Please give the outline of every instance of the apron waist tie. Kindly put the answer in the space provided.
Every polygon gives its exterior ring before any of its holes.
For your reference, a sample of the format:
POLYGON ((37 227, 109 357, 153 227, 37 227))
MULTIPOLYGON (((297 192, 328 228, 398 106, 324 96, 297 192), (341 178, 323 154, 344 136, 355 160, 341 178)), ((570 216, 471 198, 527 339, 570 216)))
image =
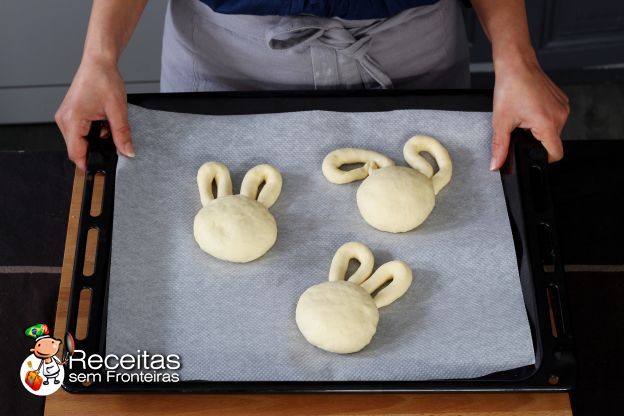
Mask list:
MULTIPOLYGON (((339 58, 336 54, 355 61, 359 64, 361 77, 368 89, 374 87, 387 89, 392 87, 392 81, 378 63, 367 54, 372 40, 371 34, 359 28, 353 29, 347 29, 339 20, 302 16, 294 21, 290 19, 285 19, 276 26, 267 31, 266 36, 268 46, 275 50, 285 50, 299 48, 309 48, 312 60, 315 88, 337 88, 343 85, 339 68, 339 58)), ((378 26, 379 22, 372 25, 367 29, 373 29, 378 26)))

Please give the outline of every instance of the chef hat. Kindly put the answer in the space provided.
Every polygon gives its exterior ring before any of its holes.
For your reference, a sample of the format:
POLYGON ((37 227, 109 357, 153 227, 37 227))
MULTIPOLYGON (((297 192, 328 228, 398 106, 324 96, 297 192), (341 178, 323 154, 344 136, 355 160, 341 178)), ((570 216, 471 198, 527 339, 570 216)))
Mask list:
POLYGON ((44 324, 37 324, 30 327, 25 330, 25 335, 32 338, 35 338, 35 341, 46 338, 50 337, 48 325, 44 324))

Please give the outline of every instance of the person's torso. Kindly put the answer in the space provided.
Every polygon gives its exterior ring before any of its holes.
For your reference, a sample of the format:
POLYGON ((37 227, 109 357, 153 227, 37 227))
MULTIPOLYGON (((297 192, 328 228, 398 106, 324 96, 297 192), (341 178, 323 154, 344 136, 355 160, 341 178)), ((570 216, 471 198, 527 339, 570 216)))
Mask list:
POLYGON ((57 363, 53 359, 48 363, 44 361, 43 370, 44 374, 53 374, 59 371, 59 368, 57 363))
POLYGON ((338 17, 343 19, 356 20, 388 18, 397 14, 404 10, 414 7, 433 4, 439 0, 330 0, 200 0, 217 13, 229 14, 272 15, 288 16, 293 15, 313 15, 321 17, 338 17))

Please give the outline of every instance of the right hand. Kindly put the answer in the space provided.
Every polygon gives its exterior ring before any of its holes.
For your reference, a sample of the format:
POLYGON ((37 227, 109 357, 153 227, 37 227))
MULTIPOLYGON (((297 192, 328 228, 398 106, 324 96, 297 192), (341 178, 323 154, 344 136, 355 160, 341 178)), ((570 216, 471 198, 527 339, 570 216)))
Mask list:
POLYGON ((132 144, 127 112, 126 92, 123 80, 116 66, 111 64, 94 62, 82 62, 64 99, 56 113, 55 120, 63 135, 66 143, 69 158, 74 162, 79 169, 86 170, 87 146, 86 136, 88 135, 92 121, 107 119, 113 140, 119 153, 129 157, 134 157, 134 150, 132 144))

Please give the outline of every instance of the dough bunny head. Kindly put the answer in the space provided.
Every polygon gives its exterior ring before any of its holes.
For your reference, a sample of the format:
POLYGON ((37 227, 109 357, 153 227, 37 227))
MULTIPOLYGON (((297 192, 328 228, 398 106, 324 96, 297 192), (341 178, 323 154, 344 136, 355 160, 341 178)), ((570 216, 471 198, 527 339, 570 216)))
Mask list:
POLYGON ((450 182, 452 174, 452 162, 446 149, 434 138, 427 136, 414 136, 406 142, 403 151, 404 157, 410 167, 398 166, 389 158, 379 153, 369 150, 353 148, 338 149, 328 154, 323 161, 322 170, 328 181, 337 184, 343 184, 364 179, 357 191, 357 205, 362 216, 367 223, 378 230, 396 233, 410 231, 424 222, 435 206, 435 195, 450 182), (432 166, 420 153, 427 152, 434 158, 439 168, 435 174, 432 166), (364 163, 362 167, 347 171, 339 169, 343 164, 364 163))
POLYGON ((202 207, 194 218, 194 237, 202 250, 215 257, 226 261, 243 263, 257 259, 266 253, 275 243, 277 236, 277 227, 275 219, 268 209, 274 204, 280 193, 282 185, 282 177, 278 170, 267 164, 259 165, 248 171, 242 181, 240 195, 233 195, 230 174, 226 166, 217 162, 208 162, 201 166, 198 172, 197 179, 202 207), (217 195, 213 195, 213 184, 216 185, 217 195))
POLYGON ((324 350, 342 354, 358 352, 369 344, 376 331, 379 318, 378 309, 392 303, 406 292, 412 281, 412 271, 406 263, 396 260, 384 264, 373 273, 374 256, 368 247, 358 242, 348 242, 338 249, 331 263, 328 281, 308 288, 300 297, 296 309, 296 322, 299 329, 308 342, 324 350), (347 280, 346 275, 349 263, 353 258, 360 263, 358 268, 347 280))

